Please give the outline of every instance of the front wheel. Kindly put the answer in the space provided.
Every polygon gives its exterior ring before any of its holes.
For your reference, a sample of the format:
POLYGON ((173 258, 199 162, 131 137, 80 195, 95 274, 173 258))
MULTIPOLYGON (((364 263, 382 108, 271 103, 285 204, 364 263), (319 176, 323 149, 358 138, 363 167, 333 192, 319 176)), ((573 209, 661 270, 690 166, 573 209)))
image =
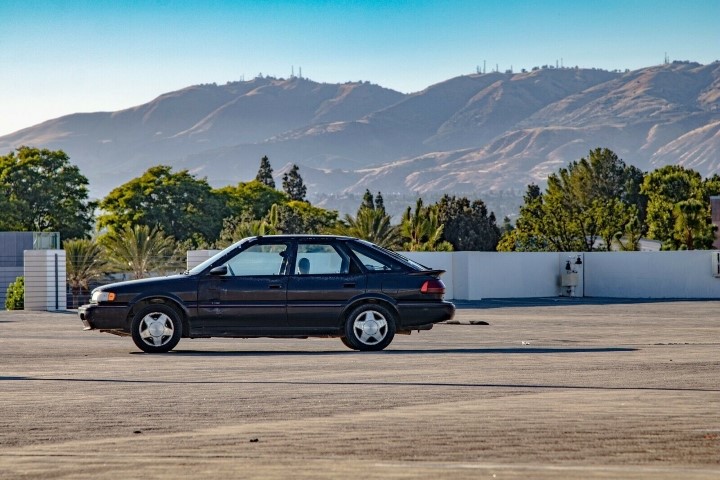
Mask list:
POLYGON ((366 304, 358 307, 351 312, 348 316, 345 325, 345 335, 343 338, 343 343, 352 349, 364 351, 377 351, 382 350, 388 346, 393 339, 395 332, 395 322, 394 315, 386 308, 380 305, 374 304, 366 304))
POLYGON ((176 310, 169 306, 164 304, 154 304, 146 307, 137 312, 133 319, 131 328, 133 340, 137 347, 147 353, 164 353, 173 349, 178 343, 182 334, 182 323, 180 317, 176 310))

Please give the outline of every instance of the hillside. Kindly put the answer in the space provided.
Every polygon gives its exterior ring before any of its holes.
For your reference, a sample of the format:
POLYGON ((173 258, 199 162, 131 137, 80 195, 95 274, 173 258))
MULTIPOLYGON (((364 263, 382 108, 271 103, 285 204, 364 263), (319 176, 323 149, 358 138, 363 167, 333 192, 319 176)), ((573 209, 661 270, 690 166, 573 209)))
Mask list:
POLYGON ((146 104, 116 112, 80 113, 51 120, 0 138, 0 153, 24 145, 64 149, 90 180, 92 195, 102 197, 112 188, 159 163, 186 168, 220 186, 253 178, 262 155, 268 155, 278 175, 289 163, 299 164, 311 194, 362 193, 366 188, 387 193, 482 193, 524 190, 528 182, 543 183, 547 175, 598 146, 612 148, 628 163, 646 170, 677 162, 707 175, 718 172, 720 160, 720 62, 707 65, 677 62, 623 73, 589 69, 537 69, 532 72, 476 74, 453 78, 408 95, 367 83, 324 84, 305 79, 260 78, 223 85, 199 85, 162 95, 146 104))

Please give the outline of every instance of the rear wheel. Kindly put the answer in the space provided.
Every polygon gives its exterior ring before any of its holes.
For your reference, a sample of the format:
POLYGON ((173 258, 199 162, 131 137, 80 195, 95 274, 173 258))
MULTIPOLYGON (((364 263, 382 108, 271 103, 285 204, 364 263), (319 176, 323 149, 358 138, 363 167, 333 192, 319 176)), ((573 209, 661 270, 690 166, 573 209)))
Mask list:
POLYGON ((358 307, 349 314, 345 326, 345 337, 343 337, 343 343, 352 349, 364 351, 377 351, 382 350, 390 344, 395 334, 395 319, 393 314, 386 308, 380 305, 374 304, 366 304, 358 307))
POLYGON ((143 308, 137 312, 132 322, 131 331, 133 340, 137 347, 148 353, 164 353, 173 349, 178 343, 182 334, 182 324, 180 316, 176 310, 169 306, 164 304, 154 304, 143 308))

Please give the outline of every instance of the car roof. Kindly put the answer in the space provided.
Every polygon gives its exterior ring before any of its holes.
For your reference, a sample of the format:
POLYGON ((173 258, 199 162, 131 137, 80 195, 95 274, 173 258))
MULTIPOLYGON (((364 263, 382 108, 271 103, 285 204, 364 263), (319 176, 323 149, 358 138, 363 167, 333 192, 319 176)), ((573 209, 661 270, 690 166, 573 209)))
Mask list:
POLYGON ((274 239, 327 239, 350 240, 358 240, 357 238, 353 237, 338 235, 316 234, 281 234, 279 235, 264 235, 249 237, 245 240, 254 239, 261 239, 265 238, 274 239))

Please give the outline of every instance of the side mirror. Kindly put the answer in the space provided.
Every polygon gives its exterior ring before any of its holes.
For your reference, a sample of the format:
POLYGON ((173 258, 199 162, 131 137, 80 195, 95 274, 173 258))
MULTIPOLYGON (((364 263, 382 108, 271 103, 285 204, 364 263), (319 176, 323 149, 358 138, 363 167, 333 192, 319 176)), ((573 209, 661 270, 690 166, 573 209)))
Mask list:
POLYGON ((222 266, 216 267, 210 270, 210 275, 216 276, 220 276, 227 275, 228 271, 227 267, 228 266, 224 265, 222 266))

